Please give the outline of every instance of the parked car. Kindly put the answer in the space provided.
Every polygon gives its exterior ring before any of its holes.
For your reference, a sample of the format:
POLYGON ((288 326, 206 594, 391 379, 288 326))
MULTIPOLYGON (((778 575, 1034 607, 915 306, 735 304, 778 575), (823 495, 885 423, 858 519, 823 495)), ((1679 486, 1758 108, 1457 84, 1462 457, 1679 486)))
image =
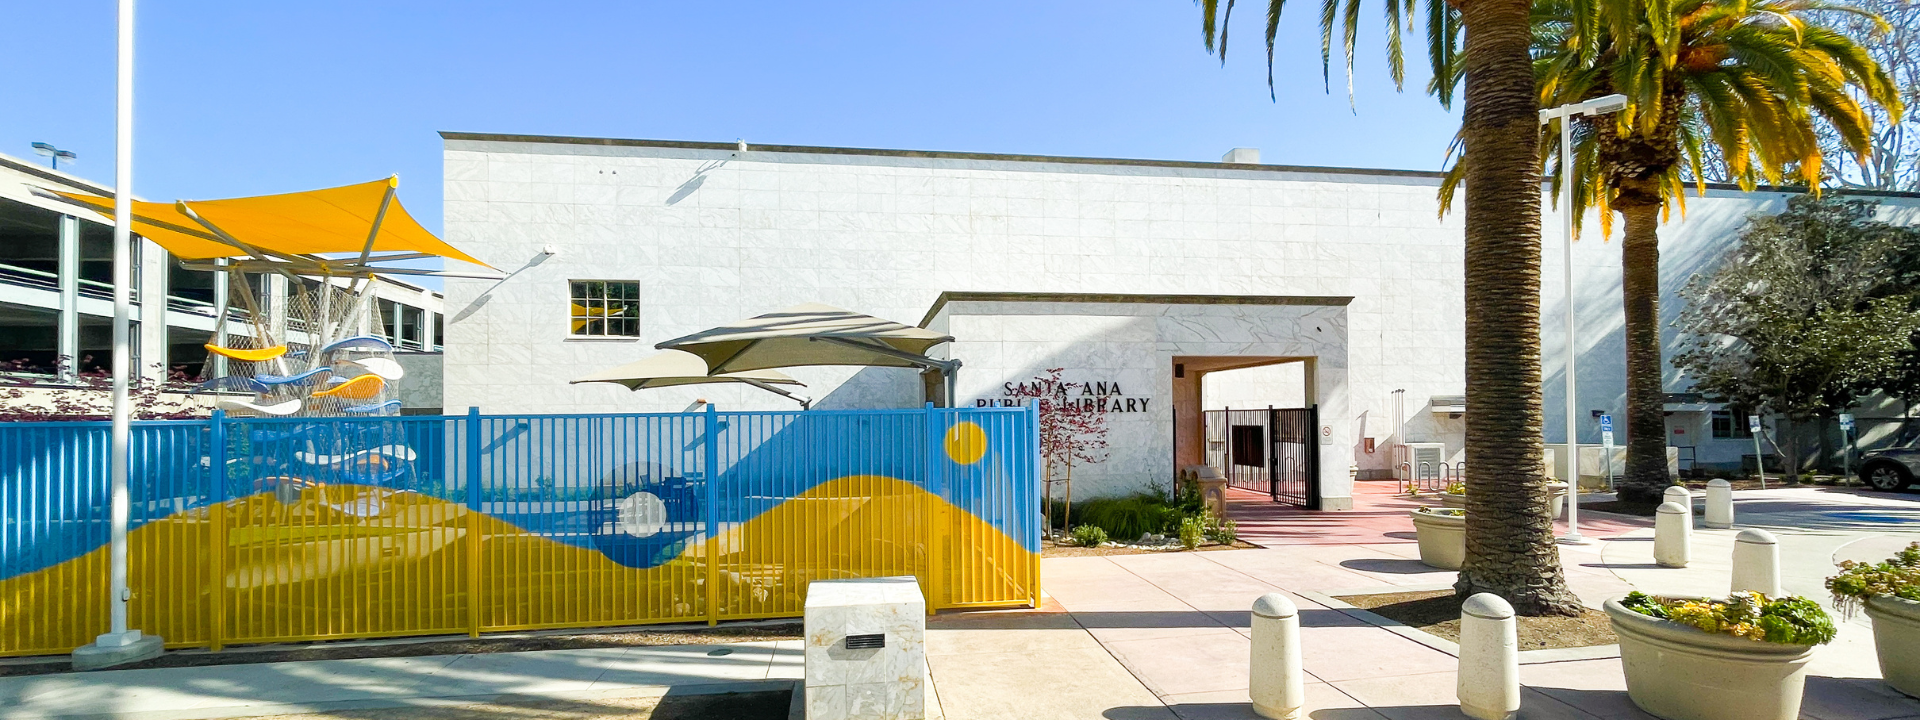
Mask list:
POLYGON ((1871 488, 1886 491, 1899 491, 1908 489, 1920 475, 1920 428, 1904 432, 1890 447, 1866 452, 1861 456, 1859 468, 1860 478, 1871 488))

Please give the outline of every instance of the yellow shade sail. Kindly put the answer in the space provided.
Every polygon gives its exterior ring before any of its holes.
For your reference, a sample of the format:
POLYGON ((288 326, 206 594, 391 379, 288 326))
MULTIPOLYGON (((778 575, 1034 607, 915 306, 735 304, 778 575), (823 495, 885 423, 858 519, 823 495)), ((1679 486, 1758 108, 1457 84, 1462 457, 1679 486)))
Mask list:
MULTIPOLYGON (((366 249, 378 217, 379 226, 371 251, 423 253, 491 267, 453 247, 417 223, 395 197, 386 207, 384 218, 380 213, 388 193, 397 186, 397 177, 365 183, 293 193, 203 201, 187 200, 171 203, 133 202, 133 231, 155 242, 177 257, 188 260, 249 257, 249 251, 224 240, 207 225, 258 251, 287 255, 359 253, 366 249)), ((61 191, 61 195, 111 217, 114 198, 61 191)))

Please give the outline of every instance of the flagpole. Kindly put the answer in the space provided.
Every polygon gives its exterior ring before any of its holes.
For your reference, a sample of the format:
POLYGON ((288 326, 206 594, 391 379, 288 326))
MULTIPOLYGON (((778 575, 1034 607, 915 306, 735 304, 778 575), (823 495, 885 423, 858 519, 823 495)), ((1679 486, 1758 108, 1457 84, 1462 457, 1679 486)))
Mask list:
POLYGON ((112 401, 110 455, 109 632, 98 636, 93 644, 73 650, 73 667, 81 670, 124 664, 160 655, 163 640, 129 628, 128 603, 132 596, 128 581, 129 467, 130 421, 129 384, 132 358, 130 353, 132 178, 133 148, 132 117, 133 85, 133 0, 118 0, 117 37, 116 144, 113 252, 112 401))

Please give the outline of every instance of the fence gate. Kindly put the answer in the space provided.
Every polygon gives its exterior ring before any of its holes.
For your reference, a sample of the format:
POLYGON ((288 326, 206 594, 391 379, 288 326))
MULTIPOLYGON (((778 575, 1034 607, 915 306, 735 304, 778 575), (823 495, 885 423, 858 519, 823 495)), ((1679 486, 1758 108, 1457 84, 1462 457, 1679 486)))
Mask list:
POLYGON ((1222 472, 1231 487, 1268 494, 1273 500, 1309 509, 1319 509, 1318 473, 1319 455, 1315 434, 1317 426, 1317 407, 1304 408, 1241 410, 1229 409, 1204 412, 1207 463, 1222 472))

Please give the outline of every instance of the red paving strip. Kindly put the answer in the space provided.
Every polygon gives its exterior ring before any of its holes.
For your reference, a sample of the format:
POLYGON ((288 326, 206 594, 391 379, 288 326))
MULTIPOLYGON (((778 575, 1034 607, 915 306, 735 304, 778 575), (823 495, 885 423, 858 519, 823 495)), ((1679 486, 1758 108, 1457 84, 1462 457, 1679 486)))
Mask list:
MULTIPOLYGON (((1423 505, 1438 505, 1437 500, 1414 499, 1399 493, 1399 483, 1392 481, 1361 481, 1355 483, 1354 495, 1355 507, 1349 511, 1312 511, 1273 501, 1265 494, 1233 488, 1228 489, 1228 517, 1236 522, 1241 539, 1261 545, 1410 543, 1416 540, 1407 512, 1423 505)), ((1605 513, 1586 512, 1581 517, 1581 532, 1588 537, 1609 538, 1652 525, 1649 519, 1605 513)), ((1561 535, 1566 531, 1565 522, 1556 521, 1556 532, 1561 535)))

